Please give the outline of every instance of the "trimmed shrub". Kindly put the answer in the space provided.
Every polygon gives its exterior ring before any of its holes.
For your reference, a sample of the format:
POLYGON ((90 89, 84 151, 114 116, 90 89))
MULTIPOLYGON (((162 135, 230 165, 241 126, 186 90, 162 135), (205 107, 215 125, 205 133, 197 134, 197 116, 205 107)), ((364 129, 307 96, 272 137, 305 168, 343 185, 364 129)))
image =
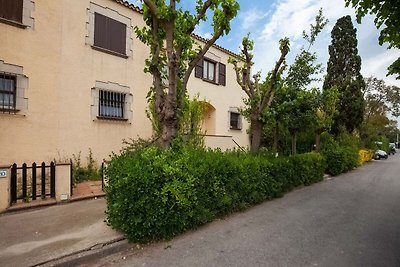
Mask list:
POLYGON ((358 161, 359 157, 358 153, 358 149, 356 145, 347 144, 345 145, 341 145, 336 141, 331 136, 327 134, 328 135, 323 135, 323 143, 321 152, 325 159, 326 163, 326 167, 325 172, 328 174, 335 176, 345 172, 347 172, 357 167, 358 165, 358 161))
POLYGON ((322 180, 324 171, 324 161, 322 155, 315 153, 311 153, 280 158, 275 158, 235 151, 231 152, 222 152, 218 150, 206 150, 183 147, 179 149, 162 151, 152 146, 135 151, 127 150, 120 155, 114 155, 109 163, 105 172, 109 180, 106 190, 107 196, 107 215, 109 224, 116 229, 121 230, 130 241, 145 242, 166 238, 170 238, 179 233, 210 221, 219 216, 235 211, 240 210, 265 200, 282 196, 284 192, 288 191, 300 185, 308 185, 322 180))
POLYGON ((359 150, 358 165, 361 165, 367 162, 371 161, 374 155, 374 152, 371 150, 363 149, 361 149, 359 150))

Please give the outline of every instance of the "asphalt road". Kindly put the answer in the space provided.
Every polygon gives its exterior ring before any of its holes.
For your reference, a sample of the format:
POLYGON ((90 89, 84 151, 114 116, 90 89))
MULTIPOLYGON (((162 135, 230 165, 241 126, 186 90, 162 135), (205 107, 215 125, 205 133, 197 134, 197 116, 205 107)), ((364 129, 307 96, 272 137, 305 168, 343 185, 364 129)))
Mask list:
POLYGON ((308 187, 304 187, 287 194, 282 198, 266 202, 241 213, 235 214, 208 224, 195 231, 188 232, 168 242, 160 242, 142 247, 138 247, 101 259, 86 266, 208 266, 369 266, 400 266, 400 152, 386 160, 374 161, 351 172, 308 187))

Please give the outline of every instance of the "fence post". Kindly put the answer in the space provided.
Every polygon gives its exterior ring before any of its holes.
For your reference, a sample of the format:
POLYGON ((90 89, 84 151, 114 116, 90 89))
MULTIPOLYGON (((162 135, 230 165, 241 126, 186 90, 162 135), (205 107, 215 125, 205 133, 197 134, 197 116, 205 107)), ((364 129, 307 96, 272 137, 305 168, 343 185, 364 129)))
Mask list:
POLYGON ((73 163, 71 158, 70 163, 70 196, 74 195, 73 194, 73 163))
POLYGON ((46 178, 45 174, 46 170, 46 167, 44 162, 42 162, 41 167, 41 195, 42 199, 46 198, 46 191, 45 187, 46 183, 46 178))
POLYGON ((22 191, 23 201, 26 202, 27 202, 27 164, 25 163, 23 163, 22 168, 22 191))
POLYGON ((102 191, 104 191, 104 162, 103 161, 101 165, 101 169, 102 183, 102 191))
POLYGON ((3 165, 1 166, 0 167, 0 212, 2 212, 6 210, 11 204, 12 203, 11 198, 11 192, 10 188, 11 182, 12 166, 10 165, 3 165))
POLYGON ((17 165, 15 163, 12 165, 11 174, 11 202, 10 204, 18 202, 17 201, 17 165))
POLYGON ((71 187, 72 189, 71 182, 71 163, 63 163, 55 165, 56 170, 55 173, 55 195, 57 202, 59 202, 68 201, 71 197, 71 187))
POLYGON ((37 184, 36 181, 37 183, 36 174, 36 166, 37 168, 35 161, 32 165, 32 200, 36 200, 36 194, 37 196, 36 188, 37 184))
POLYGON ((51 198, 55 198, 56 195, 55 190, 55 163, 53 162, 51 162, 50 167, 50 196, 51 198))

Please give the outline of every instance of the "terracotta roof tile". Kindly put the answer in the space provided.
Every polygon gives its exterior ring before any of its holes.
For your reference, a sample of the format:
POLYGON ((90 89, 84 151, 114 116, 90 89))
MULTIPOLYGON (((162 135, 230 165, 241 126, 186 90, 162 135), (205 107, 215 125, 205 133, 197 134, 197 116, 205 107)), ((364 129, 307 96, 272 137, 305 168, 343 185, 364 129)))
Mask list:
MULTIPOLYGON (((141 14, 143 14, 143 10, 139 7, 126 1, 122 0, 112 0, 124 6, 141 14)), ((231 56, 235 57, 239 59, 242 59, 242 57, 236 53, 233 52, 219 45, 215 44, 214 43, 213 47, 231 56)), ((196 34, 192 34, 192 37, 202 42, 206 42, 208 41, 207 39, 196 34)))

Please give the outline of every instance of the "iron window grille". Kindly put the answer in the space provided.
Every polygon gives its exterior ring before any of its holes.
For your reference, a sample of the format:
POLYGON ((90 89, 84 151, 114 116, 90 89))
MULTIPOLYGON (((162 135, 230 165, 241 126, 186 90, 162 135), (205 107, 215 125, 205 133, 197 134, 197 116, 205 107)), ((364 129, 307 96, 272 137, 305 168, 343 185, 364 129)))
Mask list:
POLYGON ((0 72, 0 108, 1 112, 6 113, 15 113, 16 111, 16 76, 14 75, 2 72, 1 74, 0 72))
POLYGON ((99 90, 99 113, 98 117, 100 118, 107 119, 126 120, 125 115, 125 101, 126 95, 125 93, 102 90, 99 90))

